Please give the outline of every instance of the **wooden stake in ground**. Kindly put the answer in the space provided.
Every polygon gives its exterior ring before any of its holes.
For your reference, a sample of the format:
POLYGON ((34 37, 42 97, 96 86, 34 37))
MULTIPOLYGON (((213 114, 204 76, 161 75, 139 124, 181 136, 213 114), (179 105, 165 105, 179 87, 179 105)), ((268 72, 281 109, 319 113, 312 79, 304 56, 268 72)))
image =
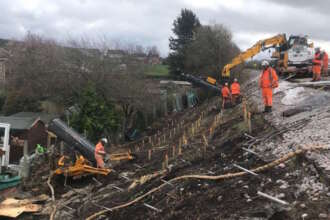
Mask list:
POLYGON ((172 147, 172 156, 174 159, 176 152, 176 146, 174 144, 172 147))
POLYGON ((204 157, 206 155, 206 151, 208 146, 208 141, 205 135, 203 135, 203 139, 204 143, 203 147, 203 151, 204 157))
POLYGON ((209 129, 209 136, 211 137, 213 134, 213 130, 212 125, 209 129))
POLYGON ((243 112, 244 122, 247 122, 247 111, 246 100, 244 97, 242 103, 243 112))
POLYGON ((252 133, 252 129, 251 120, 251 114, 252 113, 248 112, 248 118, 247 116, 248 122, 248 130, 250 134, 252 133))
POLYGON ((163 163, 162 164, 162 169, 164 170, 168 168, 168 155, 166 152, 163 163))
POLYGON ((150 161, 151 160, 152 150, 150 148, 148 151, 148 160, 150 161))
POLYGON ((165 159, 165 168, 168 168, 168 154, 166 152, 165 159))
POLYGON ((188 141, 185 134, 183 136, 183 144, 186 145, 188 144, 188 141))
POLYGON ((178 151, 178 155, 181 155, 182 153, 182 141, 180 137, 179 142, 178 151))
MULTIPOLYGON (((157 187, 152 189, 144 194, 134 199, 123 204, 118 205, 106 210, 102 210, 88 217, 86 220, 90 220, 94 219, 99 216, 108 212, 121 209, 129 206, 136 203, 141 200, 155 192, 158 191, 169 184, 169 183, 173 184, 175 182, 180 180, 193 179, 215 180, 219 181, 220 180, 230 179, 232 178, 239 177, 247 175, 247 172, 240 172, 236 173, 229 173, 217 176, 199 175, 187 175, 176 177, 172 179, 167 181, 167 183, 164 183, 157 187)), ((294 152, 289 153, 278 159, 272 162, 254 169, 251 169, 252 172, 261 172, 276 166, 292 158, 297 155, 301 154, 307 151, 316 150, 329 150, 330 148, 325 146, 319 146, 315 147, 312 147, 300 149, 294 152)), ((265 194, 260 192, 257 194, 265 196, 265 194)))

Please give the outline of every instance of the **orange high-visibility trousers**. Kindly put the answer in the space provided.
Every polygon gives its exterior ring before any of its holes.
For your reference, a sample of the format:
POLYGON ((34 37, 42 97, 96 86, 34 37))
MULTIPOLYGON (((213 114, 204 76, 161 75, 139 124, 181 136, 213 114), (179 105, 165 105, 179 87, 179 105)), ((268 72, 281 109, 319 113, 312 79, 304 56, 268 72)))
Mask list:
POLYGON ((271 88, 262 88, 262 94, 264 102, 264 105, 267 106, 272 106, 272 101, 273 89, 271 88))
POLYGON ((321 73, 313 73, 313 81, 320 81, 321 79, 321 73))
POLYGON ((97 168, 104 168, 104 161, 102 156, 100 155, 95 155, 95 157, 97 164, 97 168))

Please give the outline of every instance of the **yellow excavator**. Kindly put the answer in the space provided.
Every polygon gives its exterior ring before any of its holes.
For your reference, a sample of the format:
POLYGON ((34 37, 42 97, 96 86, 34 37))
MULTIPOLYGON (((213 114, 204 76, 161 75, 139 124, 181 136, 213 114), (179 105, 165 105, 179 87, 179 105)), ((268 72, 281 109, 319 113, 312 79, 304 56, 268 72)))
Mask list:
MULTIPOLYGON (((63 156, 59 159, 57 165, 57 169, 53 172, 57 175, 62 175, 76 179, 84 176, 94 174, 107 175, 114 170, 107 168, 99 168, 94 166, 96 163, 94 155, 94 145, 78 133, 71 128, 64 122, 56 117, 49 123, 48 128, 48 134, 59 139, 63 141, 67 144, 71 151, 75 153, 75 162, 68 156, 63 156)), ((135 159, 135 156, 129 151, 121 153, 110 154, 108 159, 113 162, 115 161, 130 160, 135 159)))
POLYGON ((286 34, 279 34, 270 38, 258 41, 257 43, 250 48, 236 56, 229 64, 225 65, 222 71, 222 77, 229 77, 231 69, 256 55, 262 51, 272 48, 276 49, 272 54, 271 58, 275 61, 275 66, 280 72, 291 71, 309 71, 311 66, 311 61, 313 57, 313 43, 308 43, 307 36, 303 36, 291 35, 287 41, 286 34))

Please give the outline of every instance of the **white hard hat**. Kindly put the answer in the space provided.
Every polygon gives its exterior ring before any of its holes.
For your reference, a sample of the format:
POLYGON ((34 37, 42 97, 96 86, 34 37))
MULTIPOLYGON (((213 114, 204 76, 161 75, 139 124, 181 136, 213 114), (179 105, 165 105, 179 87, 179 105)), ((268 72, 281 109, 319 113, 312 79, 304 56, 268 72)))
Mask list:
POLYGON ((267 60, 263 60, 261 64, 261 66, 269 66, 269 62, 267 60))
POLYGON ((103 138, 100 140, 106 144, 108 143, 108 142, 107 138, 103 138))
POLYGON ((237 78, 234 78, 234 82, 237 82, 238 81, 237 78))

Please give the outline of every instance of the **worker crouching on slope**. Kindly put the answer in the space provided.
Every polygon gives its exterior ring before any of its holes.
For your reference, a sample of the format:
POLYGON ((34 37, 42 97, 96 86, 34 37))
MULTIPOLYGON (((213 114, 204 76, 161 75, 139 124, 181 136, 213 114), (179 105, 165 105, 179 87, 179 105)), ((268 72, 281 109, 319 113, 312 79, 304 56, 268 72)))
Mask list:
POLYGON ((262 62, 262 66, 263 70, 260 77, 259 85, 262 91, 262 94, 264 102, 265 108, 264 112, 267 113, 272 111, 272 101, 273 89, 277 87, 278 87, 278 77, 275 70, 271 67, 269 66, 269 62, 265 60, 265 61, 262 62))
POLYGON ((228 83, 226 82, 222 89, 222 107, 223 109, 230 108, 231 106, 231 95, 230 91, 228 87, 228 83))
POLYGON ((104 148, 108 143, 108 142, 107 138, 102 138, 97 144, 95 147, 95 151, 94 153, 95 159, 97 163, 97 167, 99 168, 103 168, 105 167, 104 164, 104 159, 106 155, 105 149, 104 148))
POLYGON ((233 84, 232 82, 231 87, 232 103, 234 105, 239 104, 241 94, 240 96, 240 86, 238 82, 237 78, 235 78, 233 84))
POLYGON ((315 48, 315 52, 313 62, 313 69, 312 67, 313 73, 313 77, 312 81, 320 81, 321 79, 321 70, 322 60, 320 48, 315 48))

